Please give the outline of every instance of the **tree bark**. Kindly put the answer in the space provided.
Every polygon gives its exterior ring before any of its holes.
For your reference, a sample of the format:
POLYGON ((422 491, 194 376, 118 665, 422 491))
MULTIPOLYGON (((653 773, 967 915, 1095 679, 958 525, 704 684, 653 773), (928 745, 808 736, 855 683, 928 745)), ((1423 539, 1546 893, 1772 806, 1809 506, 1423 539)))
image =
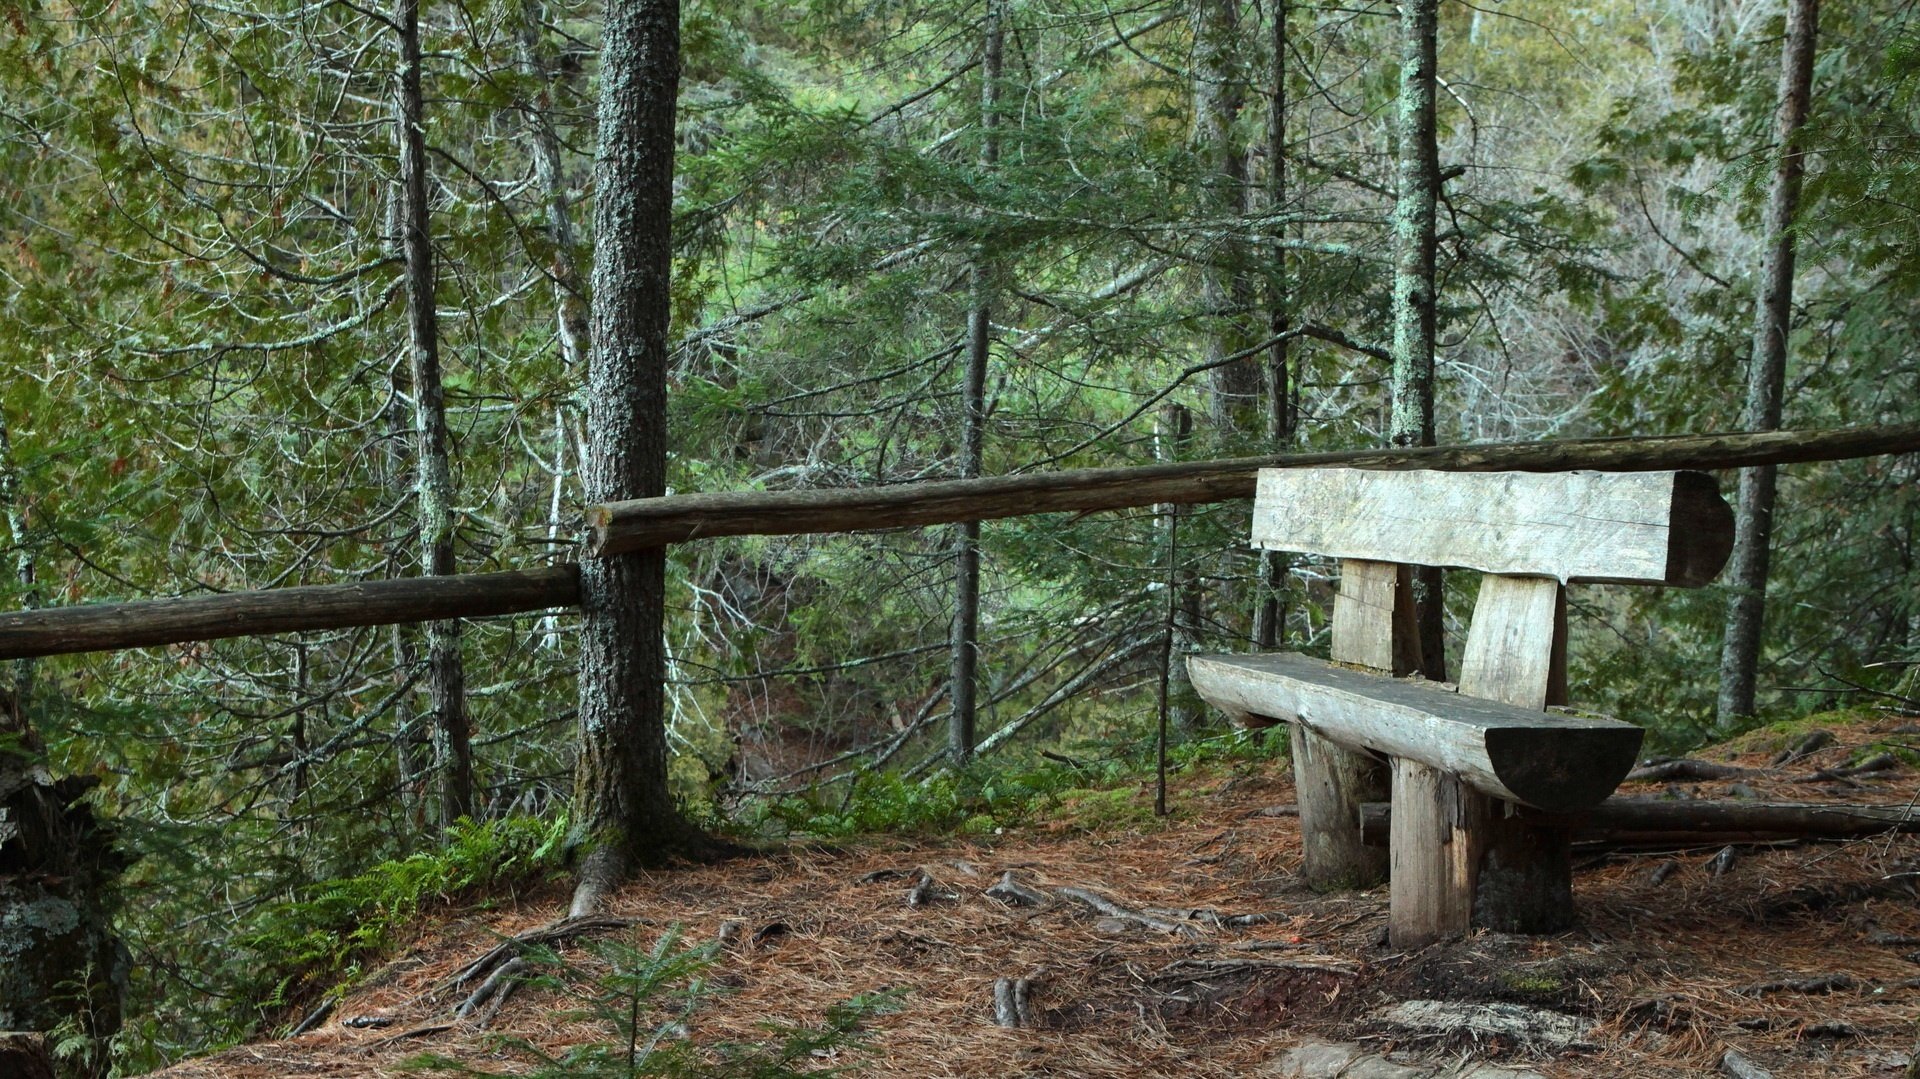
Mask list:
MULTIPOLYGON (((535 178, 546 193, 546 233, 552 249, 548 270, 556 309, 556 335, 564 372, 575 379, 583 369, 590 339, 586 275, 581 270, 579 248, 572 220, 573 211, 561 142, 553 121, 554 63, 546 39, 538 0, 522 0, 520 46, 522 65, 536 85, 535 99, 527 107, 527 125, 535 178)), ((554 458, 547 531, 549 549, 557 565, 561 557, 560 538, 566 486, 570 411, 564 402, 554 406, 554 458)), ((542 646, 551 650, 559 646, 558 620, 548 617, 539 628, 542 646)))
MULTIPOLYGON (((115 882, 124 865, 110 827, 99 821, 81 797, 97 781, 89 777, 52 778, 42 743, 27 713, 33 663, 24 657, 15 664, 10 684, 0 684, 0 1074, 54 1075, 48 1039, 35 1037, 77 1018, 80 1030, 99 1043, 119 1029, 127 967, 124 950, 112 930, 115 882)), ((0 417, 0 507, 16 552, 15 569, 29 606, 33 601, 33 559, 26 531, 20 481, 4 417, 0 417)), ((104 1044, 97 1043, 89 1059, 105 1062, 104 1044)))
MULTIPOLYGON (((1440 184, 1436 128, 1436 88, 1438 0, 1402 0, 1401 9, 1403 51, 1396 127, 1398 184, 1394 220, 1395 265, 1392 298, 1394 328, 1390 440, 1396 448, 1435 445, 1434 356, 1437 292, 1436 263, 1436 215, 1440 184)), ((1414 590, 1425 675, 1444 682, 1444 581, 1440 567, 1421 567, 1415 573, 1414 590)))
MULTIPOLYGON (((1757 307, 1744 420, 1750 431, 1773 431, 1780 427, 1791 318, 1796 248, 1793 228, 1801 193, 1804 164, 1797 137, 1809 110, 1818 21, 1818 0, 1790 0, 1776 116, 1777 155, 1765 225, 1768 241, 1757 307)), ((1725 625, 1717 713, 1722 724, 1754 713, 1776 495, 1776 470, 1768 466, 1745 470, 1740 476, 1736 512, 1736 542, 1729 582, 1731 593, 1725 625)))
MULTIPOLYGON (((28 512, 23 502, 20 476, 14 459, 10 435, 4 415, 0 415, 0 512, 4 517, 14 550, 14 573, 21 590, 21 603, 24 610, 31 611, 39 608, 39 596, 36 587, 37 565, 28 533, 28 512)), ((23 725, 33 690, 34 665, 30 657, 19 657, 13 663, 11 693, 0 688, 0 704, 8 704, 14 721, 23 725)), ((5 716, 0 716, 0 723, 5 722, 5 716)))
MULTIPOLYGON (((980 524, 976 519, 959 522, 955 535, 954 613, 950 628, 951 663, 949 753, 956 764, 969 762, 976 742, 978 641, 980 612, 980 524)), ((984 250, 976 246, 971 258, 966 360, 962 391, 962 429, 959 476, 964 481, 979 477, 983 468, 986 415, 985 387, 992 337, 991 269, 984 250)), ((1002 0, 988 0, 982 32, 981 87, 981 172, 990 173, 999 160, 999 101, 1004 41, 1002 0)))
MULTIPOLYGON (((401 187, 401 216, 415 418, 416 484, 423 576, 444 577, 455 573, 453 498, 436 307, 436 280, 430 230, 429 190, 424 132, 419 0, 396 0, 393 19, 399 39, 400 63, 396 101, 401 187)), ((428 687, 437 768, 441 779, 440 824, 443 829, 473 811, 471 744, 465 696, 460 623, 450 620, 428 625, 428 687)))
MULTIPOLYGON (((1269 333, 1274 340, 1265 366, 1266 440, 1271 451, 1279 452, 1293 445, 1294 419, 1292 406, 1291 349, 1292 298, 1287 243, 1274 243, 1269 254, 1269 333)), ((1274 214, 1284 213, 1288 200, 1287 54, 1289 50, 1289 0, 1273 0, 1268 138, 1268 212, 1274 214)), ((1252 633, 1254 647, 1269 649, 1278 647, 1285 636, 1285 589, 1290 560, 1284 552, 1264 550, 1259 553, 1258 587, 1252 633)))
MULTIPOLYGON (((1190 572, 1184 570, 1178 542, 1184 507, 1171 503, 1157 507, 1168 563, 1164 585, 1169 591, 1168 597, 1163 701, 1158 703, 1172 732, 1183 739, 1191 736, 1200 724, 1202 708, 1187 675, 1186 661, 1198 645, 1201 616, 1201 596, 1190 572)), ((1169 404, 1162 406, 1155 423, 1155 458, 1164 461, 1177 461, 1192 435, 1193 422, 1190 410, 1182 404, 1169 404)))
MULTIPOLYGON (((1202 163, 1199 201, 1207 215, 1230 219, 1243 218, 1248 209, 1247 154, 1237 132, 1237 121, 1245 101, 1245 89, 1236 64, 1235 47, 1240 37, 1239 0, 1199 0, 1193 11, 1194 58, 1193 69, 1194 143, 1202 163)), ((1204 322, 1203 361, 1215 364, 1248 348, 1251 333, 1246 321, 1254 305, 1245 246, 1230 228, 1214 248, 1203 253, 1200 265, 1204 322)), ((1254 357, 1210 368, 1210 412, 1215 428, 1224 435, 1253 431, 1262 378, 1254 357)))
MULTIPOLYGON (((656 497, 664 492, 666 476, 666 376, 670 314, 672 186, 679 63, 679 0, 615 0, 605 9, 595 179, 592 345, 587 381, 589 448, 583 467, 584 492, 591 501, 656 497)), ((664 677, 665 552, 654 548, 592 562, 580 569, 582 610, 575 828, 584 855, 572 907, 576 914, 590 912, 637 863, 697 847, 704 837, 679 813, 668 788, 664 677)))

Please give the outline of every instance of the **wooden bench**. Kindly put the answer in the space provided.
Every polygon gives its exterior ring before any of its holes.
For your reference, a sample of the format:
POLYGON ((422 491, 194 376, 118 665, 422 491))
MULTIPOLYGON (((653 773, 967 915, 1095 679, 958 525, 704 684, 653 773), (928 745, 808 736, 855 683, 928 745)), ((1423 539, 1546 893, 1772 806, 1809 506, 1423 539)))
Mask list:
POLYGON ((1191 684, 1210 702, 1244 724, 1291 723, 1306 881, 1318 887, 1365 887, 1391 876, 1390 937, 1396 947, 1415 947, 1480 926, 1509 932, 1552 933, 1572 923, 1570 834, 1565 825, 1521 807, 1563 814, 1590 808, 1608 797, 1633 765, 1644 732, 1631 724, 1546 710, 1566 703, 1566 584, 1585 581, 1699 587, 1717 574, 1732 549, 1732 514, 1711 477, 1701 473, 1457 473, 1339 469, 1269 469, 1259 474, 1252 542, 1259 547, 1339 558, 1330 663, 1296 654, 1190 657, 1191 684), (1456 686, 1398 677, 1420 669, 1410 565, 1467 567, 1484 572, 1456 686), (1391 797, 1391 828, 1386 852, 1363 841, 1360 808, 1391 797))

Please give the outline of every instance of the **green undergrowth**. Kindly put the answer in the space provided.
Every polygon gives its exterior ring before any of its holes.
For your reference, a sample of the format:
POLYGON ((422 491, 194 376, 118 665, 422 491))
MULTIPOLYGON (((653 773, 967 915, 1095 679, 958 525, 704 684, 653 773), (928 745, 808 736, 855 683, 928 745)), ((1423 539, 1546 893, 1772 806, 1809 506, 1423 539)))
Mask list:
MULTIPOLYGON (((1799 717, 1771 722, 1751 729, 1724 743, 1722 747, 1728 755, 1755 753, 1775 754, 1789 747, 1810 732, 1817 730, 1829 730, 1842 744, 1854 744, 1861 735, 1856 730, 1888 719, 1888 712, 1871 707, 1858 707, 1819 712, 1799 717)), ((1897 746, 1880 746, 1865 755, 1891 750, 1898 755, 1912 752, 1897 746)), ((1920 738, 1903 739, 1909 743, 1920 743, 1920 738)))
MULTIPOLYGON (((909 778, 897 772, 861 772, 845 783, 818 787, 759 803, 735 823, 741 830, 760 836, 830 838, 883 834, 915 836, 984 836, 1037 827, 1094 832, 1126 830, 1152 824, 1153 743, 1134 742, 1102 747, 1082 756, 1020 761, 977 760, 964 768, 945 770, 923 778, 909 778)), ((1176 777, 1229 768, 1261 769, 1287 757, 1287 741, 1282 728, 1259 732, 1234 732, 1180 743, 1169 749, 1169 770, 1176 777)))
POLYGON ((698 1044, 690 1039, 701 1004, 713 994, 726 991, 705 978, 717 946, 684 947, 677 931, 669 931, 648 949, 617 938, 588 944, 593 963, 572 962, 545 948, 530 949, 525 957, 537 973, 526 983, 559 999, 559 1019, 592 1022, 607 1032, 608 1037, 552 1052, 522 1037, 497 1036, 494 1049, 513 1063, 498 1071, 433 1053, 415 1057, 406 1064, 409 1071, 466 1076, 526 1076, 532 1079, 574 1079, 660 1077, 679 1079, 768 1079, 840 1074, 851 1069, 866 1046, 864 1020, 895 1008, 899 994, 881 989, 829 1007, 818 1022, 807 1024, 766 1022, 757 1037, 698 1044), (848 1061, 839 1067, 823 1063, 834 1060, 848 1061))
POLYGON ((239 942, 258 957, 262 981, 259 1006, 265 1015, 309 999, 320 990, 343 991, 357 980, 365 960, 380 953, 422 908, 481 899, 490 902, 544 882, 563 865, 568 820, 564 816, 550 821, 518 816, 477 823, 464 818, 449 829, 440 848, 379 864, 355 876, 316 883, 294 898, 262 907, 255 928, 239 942))

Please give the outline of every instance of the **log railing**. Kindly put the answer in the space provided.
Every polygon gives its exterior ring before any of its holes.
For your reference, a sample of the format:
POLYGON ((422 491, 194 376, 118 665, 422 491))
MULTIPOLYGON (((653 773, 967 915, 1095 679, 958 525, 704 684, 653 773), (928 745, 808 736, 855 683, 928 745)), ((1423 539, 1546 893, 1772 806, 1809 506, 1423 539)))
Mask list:
MULTIPOLYGON (((1520 471, 1716 469, 1856 458, 1920 451, 1920 424, 1817 431, 1574 440, 1282 455, 1125 468, 1085 469, 868 488, 687 494, 590 506, 585 552, 594 558, 709 537, 869 531, 1059 512, 1083 512, 1251 499, 1258 469, 1328 466, 1455 471, 1520 471)), ((239 636, 517 613, 572 606, 578 601, 576 566, 562 565, 535 570, 315 586, 0 613, 0 659, 140 647, 239 636)))

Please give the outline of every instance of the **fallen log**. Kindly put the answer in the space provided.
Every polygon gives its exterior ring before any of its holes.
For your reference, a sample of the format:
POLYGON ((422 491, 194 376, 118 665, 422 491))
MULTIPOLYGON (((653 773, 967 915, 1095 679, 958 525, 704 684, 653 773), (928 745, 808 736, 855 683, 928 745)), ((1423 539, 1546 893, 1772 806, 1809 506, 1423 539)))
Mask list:
POLYGON ((1654 781, 1710 781, 1751 776, 1756 774, 1756 770, 1743 767, 1693 759, 1677 759, 1638 767, 1629 772, 1626 777, 1625 782, 1654 781))
MULTIPOLYGON (((1569 814, 1529 814, 1571 826, 1577 841, 1629 839, 1637 843, 1662 836, 1672 839, 1739 841, 1728 837, 1763 839, 1802 837, 1847 838, 1892 831, 1920 833, 1920 807, 1827 804, 1677 801, 1613 797, 1585 812, 1569 814)), ((1361 806, 1362 839, 1370 845, 1386 845, 1391 817, 1389 802, 1368 802, 1361 806)))
POLYGON ((695 539, 734 535, 771 535, 869 531, 1059 512, 1080 513, 1167 504, 1196 504, 1253 498, 1259 469, 1341 465, 1360 468, 1554 472, 1582 469, 1609 471, 1715 469, 1860 457, 1920 450, 1920 423, 1838 430, 1598 439, 1291 454, 1127 468, 1081 469, 867 488, 698 493, 598 504, 587 509, 587 554, 600 557, 695 539))
POLYGON ((540 569, 308 586, 118 603, 48 608, 0 614, 0 659, 47 656, 269 634, 491 616, 577 606, 579 599, 578 566, 568 564, 540 569))

